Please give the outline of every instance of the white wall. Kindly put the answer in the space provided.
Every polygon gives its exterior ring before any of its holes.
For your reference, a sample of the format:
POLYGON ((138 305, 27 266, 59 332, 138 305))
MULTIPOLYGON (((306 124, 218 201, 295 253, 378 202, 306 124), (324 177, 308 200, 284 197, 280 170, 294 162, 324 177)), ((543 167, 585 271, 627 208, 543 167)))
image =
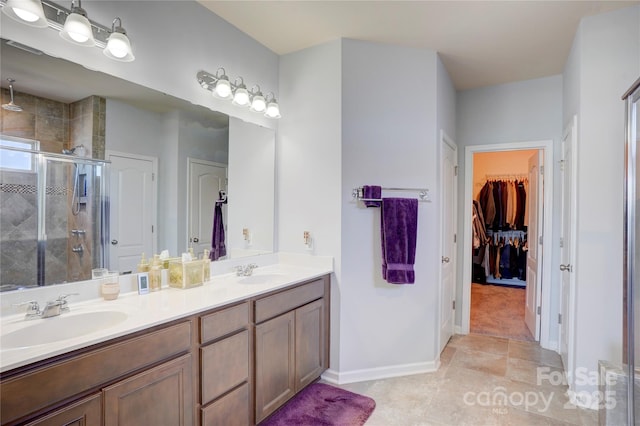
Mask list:
POLYGON ((341 232, 340 215, 342 200, 348 196, 341 189, 341 41, 336 41, 282 56, 280 62, 280 105, 283 116, 280 120, 276 144, 277 160, 276 168, 277 196, 278 247, 280 251, 335 256, 335 272, 332 278, 331 311, 331 369, 340 369, 340 327, 342 323, 340 315, 341 293, 340 283, 341 265, 341 232), (311 253, 303 245, 303 231, 310 231, 315 244, 311 253))
MULTIPOLYGON (((577 292, 576 332, 576 368, 585 368, 591 372, 596 372, 598 359, 618 363, 622 362, 623 243, 624 107, 621 96, 640 74, 640 5, 609 13, 585 18, 581 22, 565 72, 565 78, 571 89, 565 101, 563 122, 568 122, 574 113, 578 113, 578 192, 577 258, 575 267, 577 292)), ((575 391, 596 391, 595 386, 577 380, 575 391)), ((588 403, 587 399, 578 399, 583 403, 588 403)))
POLYGON ((130 38, 136 59, 129 64, 110 60, 97 48, 78 47, 63 41, 53 29, 36 29, 19 23, 3 15, 0 18, 0 35, 38 49, 55 57, 59 57, 124 79, 224 113, 273 128, 277 127, 277 121, 234 106, 228 101, 216 99, 196 82, 196 72, 203 69, 215 74, 217 67, 224 67, 231 79, 241 75, 248 87, 258 82, 265 93, 272 90, 278 95, 278 56, 195 1, 131 1, 102 0, 82 2, 90 18, 109 27, 114 17, 120 16, 130 38))
MULTIPOLYGON (((422 187, 432 189, 436 187, 437 153, 436 96, 437 55, 434 51, 408 48, 343 39, 342 66, 343 89, 342 100, 342 245, 340 371, 345 380, 379 374, 396 374, 403 370, 416 372, 434 367, 437 356, 436 334, 437 330, 438 247, 437 204, 420 202, 418 212, 418 234, 415 265, 416 281, 414 285, 395 285, 386 283, 381 275, 380 209, 365 209, 362 204, 351 200, 351 189, 367 184, 391 187, 422 187), (390 69, 399 84, 383 84, 389 77, 390 69)), ((415 192, 399 193, 394 196, 417 197, 415 192)))
MULTIPOLYGON (((526 141, 554 140, 554 159, 559 159, 562 130, 562 76, 548 77, 458 92, 457 105, 457 139, 459 150, 459 190, 458 206, 464 206, 464 177, 465 163, 464 146, 526 141)), ((553 210, 553 224, 551 250, 546 252, 545 261, 551 261, 551 271, 559 271, 559 208, 553 210)), ((556 318, 559 311, 559 275, 552 272, 550 318, 556 318)), ((553 203, 556 207, 560 205, 560 198, 559 162, 553 162, 555 181, 551 185, 554 194, 553 203)), ((458 261, 457 306, 462 306, 462 286, 463 268, 471 266, 458 261)), ((558 334, 557 322, 550 320, 549 340, 556 343, 558 334)), ((465 228, 463 210, 459 209, 458 235, 464 235, 465 228)), ((456 310, 456 324, 461 325, 461 310, 456 310)), ((462 259, 462 244, 458 244, 458 259, 462 259)))

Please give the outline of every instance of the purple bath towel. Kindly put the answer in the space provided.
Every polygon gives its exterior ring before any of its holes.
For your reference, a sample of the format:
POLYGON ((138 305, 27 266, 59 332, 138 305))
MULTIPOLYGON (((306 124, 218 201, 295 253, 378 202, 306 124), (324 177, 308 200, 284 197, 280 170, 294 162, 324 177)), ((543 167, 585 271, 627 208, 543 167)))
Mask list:
MULTIPOLYGON (((381 199, 381 194, 382 190, 380 186, 365 185, 363 188, 363 199, 381 199)), ((381 201, 364 201, 364 205, 367 207, 381 207, 381 201)))
POLYGON ((209 256, 210 260, 214 261, 226 255, 226 251, 224 227, 223 221, 222 210, 222 202, 215 202, 212 237, 212 248, 209 256))
POLYGON ((388 282, 394 284, 413 284, 415 280, 414 268, 417 233, 418 199, 388 198, 382 199, 381 220, 382 264, 383 278, 388 282))

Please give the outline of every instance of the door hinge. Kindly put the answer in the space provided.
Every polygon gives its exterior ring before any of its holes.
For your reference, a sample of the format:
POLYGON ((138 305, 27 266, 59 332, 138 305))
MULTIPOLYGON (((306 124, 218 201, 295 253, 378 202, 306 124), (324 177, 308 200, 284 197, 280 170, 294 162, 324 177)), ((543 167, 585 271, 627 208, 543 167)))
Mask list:
POLYGON ((543 245, 543 236, 541 235, 538 240, 539 245, 543 245))
POLYGON ((562 315, 560 312, 558 315, 558 324, 562 324, 562 315))
POLYGON ((455 310, 455 300, 453 300, 452 303, 452 309, 455 310))
POLYGON ((565 167, 564 168, 565 162, 565 160, 560 160, 559 163, 560 167, 560 171, 564 171, 565 167))
POLYGON ((538 306, 537 309, 537 314, 540 315, 541 313, 541 306, 538 306))
POLYGON ((544 173, 544 166, 540 166, 540 174, 543 175, 544 173))
POLYGON ((455 243, 457 243, 457 234, 454 234, 453 241, 455 243))
POLYGON ((152 225, 151 228, 152 228, 151 230, 152 234, 154 231, 154 225, 152 225))
POLYGON ((454 176, 458 176, 458 166, 456 166, 458 165, 454 166, 454 176))
POLYGON ((155 173, 152 173, 152 181, 155 181, 155 173))

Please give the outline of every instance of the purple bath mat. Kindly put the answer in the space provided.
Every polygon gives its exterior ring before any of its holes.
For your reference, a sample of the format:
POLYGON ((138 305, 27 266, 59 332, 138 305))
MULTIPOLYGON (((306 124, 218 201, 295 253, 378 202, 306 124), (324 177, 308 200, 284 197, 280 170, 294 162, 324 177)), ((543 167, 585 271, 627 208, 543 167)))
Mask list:
POLYGON ((320 383, 314 383, 300 392, 270 417, 263 421, 259 426, 359 426, 363 425, 375 408, 375 401, 371 398, 328 385, 320 383))

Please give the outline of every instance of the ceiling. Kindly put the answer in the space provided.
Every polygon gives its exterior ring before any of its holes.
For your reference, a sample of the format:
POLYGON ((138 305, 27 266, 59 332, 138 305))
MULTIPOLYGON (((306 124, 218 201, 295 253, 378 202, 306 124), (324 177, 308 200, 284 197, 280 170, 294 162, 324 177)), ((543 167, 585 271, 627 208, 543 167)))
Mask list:
MULTIPOLYGON (((277 54, 282 55, 340 38, 347 38, 433 50, 438 51, 457 89, 462 90, 553 75, 562 73, 580 18, 640 3, 639 1, 537 1, 518 0, 506 1, 228 1, 197 0, 203 5, 277 54)), ((402 79, 402 75, 395 71, 396 78, 402 79)))

